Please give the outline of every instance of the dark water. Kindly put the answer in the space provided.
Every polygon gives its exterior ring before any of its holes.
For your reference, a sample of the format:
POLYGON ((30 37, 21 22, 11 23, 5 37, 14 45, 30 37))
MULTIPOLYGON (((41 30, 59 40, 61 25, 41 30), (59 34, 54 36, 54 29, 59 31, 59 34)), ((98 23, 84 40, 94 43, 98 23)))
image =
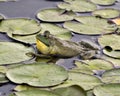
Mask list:
MULTIPOLYGON (((6 19, 7 18, 23 17, 33 18, 37 20, 35 16, 37 12, 41 9, 55 7, 57 6, 55 5, 61 1, 63 0, 19 0, 16 2, 10 2, 0 3, 0 14, 4 15, 6 19)), ((0 85, 0 96, 8 96, 9 93, 13 91, 10 91, 13 89, 15 85, 10 83, 6 83, 8 84, 0 85)), ((58 61, 58 64, 62 64, 61 65, 66 67, 67 68, 72 68, 74 66, 73 63, 74 60, 78 58, 72 58, 70 59, 65 59, 67 60, 61 59, 62 60, 58 61)), ((95 37, 92 37, 92 38, 89 36, 81 36, 75 35, 73 39, 71 40, 78 41, 82 38, 95 39, 95 37)), ((0 32, 0 41, 4 41, 2 40, 7 41, 5 40, 9 41, 13 41, 11 39, 6 36, 6 34, 1 34, 0 32)), ((115 4, 117 5, 113 5, 114 8, 120 9, 120 4, 120 0, 119 1, 119 3, 115 4)), ((109 7, 108 5, 107 7, 109 7)))

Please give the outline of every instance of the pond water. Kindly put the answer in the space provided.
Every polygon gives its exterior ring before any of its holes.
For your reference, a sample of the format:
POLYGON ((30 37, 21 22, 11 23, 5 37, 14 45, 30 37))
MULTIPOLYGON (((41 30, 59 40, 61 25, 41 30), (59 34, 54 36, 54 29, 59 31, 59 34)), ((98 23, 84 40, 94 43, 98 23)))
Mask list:
MULTIPOLYGON (((4 15, 7 18, 23 17, 33 18, 36 19, 36 17, 35 16, 38 10, 46 8, 56 7, 56 4, 60 2, 61 1, 63 0, 19 0, 16 2, 10 2, 0 3, 0 14, 4 15)), ((11 83, 7 83, 9 84, 1 85, 0 86, 0 96, 8 96, 8 95, 14 87, 15 85, 11 83)), ((74 60, 78 58, 71 58, 69 59, 65 59, 67 60, 62 59, 58 61, 58 64, 62 64, 61 65, 66 67, 67 68, 72 68, 74 66, 73 63, 74 60)), ((94 36, 91 38, 91 36, 79 35, 76 34, 73 39, 72 37, 73 42, 74 41, 78 41, 83 38, 87 38, 92 40, 93 39, 95 39, 95 36, 94 36)), ((13 41, 11 39, 6 36, 6 34, 4 34, 0 33, 0 41, 4 41, 2 40, 7 41, 5 40, 9 41, 13 41)), ((114 8, 119 8, 120 10, 120 2, 118 3, 116 4, 118 5, 113 5, 114 8)))

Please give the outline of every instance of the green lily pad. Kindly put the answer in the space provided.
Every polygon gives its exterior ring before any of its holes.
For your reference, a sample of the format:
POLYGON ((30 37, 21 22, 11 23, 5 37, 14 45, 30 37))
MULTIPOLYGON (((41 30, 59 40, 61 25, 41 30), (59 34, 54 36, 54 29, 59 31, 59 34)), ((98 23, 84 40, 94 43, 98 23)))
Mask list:
POLYGON ((11 38, 16 40, 19 41, 26 43, 31 43, 29 44, 36 43, 36 35, 39 33, 36 33, 36 34, 24 36, 20 36, 10 35, 9 33, 9 37, 11 37, 11 38))
POLYGON ((52 22, 61 22, 65 21, 72 20, 74 19, 75 13, 71 12, 66 12, 65 10, 57 8, 49 8, 51 9, 46 9, 40 10, 37 14, 37 18, 43 21, 52 22), (53 17, 54 17, 54 18, 53 19, 53 17))
POLYGON ((115 0, 91 0, 91 2, 92 2, 99 5, 111 5, 115 3, 117 1, 115 0))
POLYGON ((103 85, 102 85, 95 87, 93 91, 94 91, 95 96, 120 96, 120 90, 119 92, 120 88, 120 84, 105 84, 103 85))
POLYGON ((64 79, 65 81, 68 77, 67 71, 64 68, 54 64, 38 63, 32 63, 34 64, 30 64, 18 66, 8 70, 7 72, 7 76, 12 82, 20 84, 25 83, 32 86, 35 86, 40 87, 38 86, 44 87, 53 86, 64 82, 64 79))
POLYGON ((10 33, 10 37, 12 35, 29 35, 34 34, 39 32, 41 28, 40 27, 39 23, 36 21, 32 19, 24 18, 15 18, 11 19, 6 19, 2 20, 0 26, 0 30, 1 32, 5 32, 9 35, 10 33))
POLYGON ((33 48, 31 47, 29 47, 19 43, 9 42, 0 42, 0 65, 9 64, 17 63, 23 61, 29 60, 33 58, 34 57, 29 57, 25 54, 29 52, 34 52, 33 48))
POLYGON ((103 60, 96 59, 94 60, 83 60, 82 62, 78 61, 75 61, 75 65, 78 66, 74 68, 70 71, 79 72, 80 72, 93 75, 94 70, 99 71, 108 70, 113 68, 113 65, 112 64, 108 62, 103 60), (84 63, 83 64, 83 62, 84 62, 84 63))
POLYGON ((9 82, 10 81, 6 78, 5 74, 1 73, 0 74, 0 84, 9 82))
POLYGON ((93 16, 99 16, 103 18, 114 18, 119 16, 120 14, 120 10, 109 8, 105 8, 107 9, 100 9, 93 12, 92 13, 93 16))
MULTIPOLYGON (((93 35, 104 34, 114 32, 115 28, 116 27, 111 26, 107 26, 107 27, 104 25, 103 29, 100 24, 100 28, 98 25, 97 27, 97 23, 95 28, 94 24, 82 24, 78 22, 69 21, 67 22, 64 23, 64 27, 70 30, 70 31, 74 31, 73 32, 82 34, 93 35)), ((93 22, 92 20, 91 22, 93 22)))
POLYGON ((68 11, 79 12, 89 12, 93 11, 97 9, 97 6, 94 4, 88 1, 84 0, 69 0, 71 1, 67 0, 66 2, 63 2, 59 4, 58 5, 59 8, 64 9, 68 11))
POLYGON ((119 41, 120 36, 115 34, 111 34, 113 35, 104 35, 98 38, 98 41, 102 47, 109 46, 114 50, 116 50, 120 49, 120 39, 119 41))
POLYGON ((103 73, 102 77, 102 81, 106 83, 120 83, 120 69, 118 68, 116 69, 112 69, 107 71, 103 73))
POLYGON ((72 86, 64 88, 60 88, 53 90, 53 92, 61 96, 86 96, 86 95, 85 91, 80 87, 75 85, 73 86, 72 86))
POLYGON ((48 23, 41 23, 42 30, 39 32, 44 33, 45 31, 49 31, 49 32, 57 37, 58 37, 65 40, 70 40, 72 37, 72 35, 70 31, 57 25, 48 23))
POLYGON ((0 2, 4 2, 11 1, 18 1, 16 0, 0 0, 0 2))
POLYGON ((0 16, 0 20, 4 19, 4 18, 1 14, 0 16))
POLYGON ((102 84, 101 80, 96 77, 95 76, 82 73, 78 72, 69 72, 69 76, 68 80, 64 82, 64 83, 53 88, 54 89, 59 88, 63 88, 68 87, 73 85, 77 85, 81 87, 85 90, 89 90, 94 88, 96 86, 102 84))
POLYGON ((52 92, 44 90, 24 90, 26 91, 16 92, 15 91, 16 96, 60 96, 52 92))
POLYGON ((103 53, 111 57, 118 59, 120 59, 120 50, 116 50, 108 51, 105 49, 104 48, 103 53))

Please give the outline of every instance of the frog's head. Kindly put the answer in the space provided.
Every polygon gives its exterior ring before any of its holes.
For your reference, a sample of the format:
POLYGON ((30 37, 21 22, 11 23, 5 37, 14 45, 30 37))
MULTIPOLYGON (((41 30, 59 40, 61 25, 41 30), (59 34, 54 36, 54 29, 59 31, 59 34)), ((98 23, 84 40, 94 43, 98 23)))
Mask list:
POLYGON ((49 48, 51 44, 50 43, 50 35, 51 35, 49 31, 46 31, 42 34, 40 34, 36 35, 36 46, 38 50, 39 51, 44 54, 50 53, 49 52, 49 48))

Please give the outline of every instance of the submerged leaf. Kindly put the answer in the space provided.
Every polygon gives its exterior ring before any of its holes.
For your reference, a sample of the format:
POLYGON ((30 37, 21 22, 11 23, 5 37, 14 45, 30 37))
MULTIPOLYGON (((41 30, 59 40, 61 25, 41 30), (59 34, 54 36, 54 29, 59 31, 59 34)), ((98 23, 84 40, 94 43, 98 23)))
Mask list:
POLYGON ((24 90, 26 91, 16 92, 15 91, 16 96, 60 96, 52 92, 44 90, 24 90))
POLYGON ((12 82, 20 84, 25 83, 32 86, 36 86, 40 87, 38 86, 44 87, 53 86, 61 83, 68 78, 68 76, 67 72, 64 68, 54 64, 37 63, 32 63, 34 64, 21 65, 8 70, 7 72, 7 76, 12 82))
POLYGON ((97 6, 94 4, 88 1, 84 0, 72 0, 68 1, 70 0, 64 0, 66 1, 59 4, 58 5, 59 8, 64 9, 68 11, 79 12, 89 12, 93 11, 97 9, 97 6))
POLYGON ((113 35, 104 35, 98 38, 98 41, 102 47, 110 46, 113 50, 117 50, 120 49, 120 39, 119 41, 120 36, 115 34, 111 34, 113 35))
POLYGON ((67 40, 71 39, 72 35, 70 31, 66 29, 61 27, 54 24, 46 23, 41 23, 42 30, 39 32, 44 33, 45 31, 49 31, 49 32, 57 37, 58 37, 62 39, 67 40))
POLYGON ((10 33, 10 37, 12 35, 28 35, 38 33, 40 30, 41 29, 39 23, 36 21, 32 19, 24 18, 15 18, 13 19, 8 19, 2 20, 0 26, 0 30, 1 32, 5 32, 9 35, 10 33))
POLYGON ((93 91, 94 91, 95 96, 120 96, 120 90, 119 92, 120 88, 120 84, 105 84, 103 85, 102 85, 95 87, 93 91))
POLYGON ((113 69, 109 70, 104 73, 103 73, 102 77, 102 81, 106 83, 120 83, 120 69, 118 67, 117 69, 113 69))
POLYGON ((33 58, 31 57, 29 57, 25 54, 29 52, 34 52, 34 51, 32 47, 29 47, 19 43, 7 42, 0 42, 0 65, 8 64, 17 63, 23 61, 29 60, 33 58))
POLYGON ((43 21, 52 22, 61 22, 65 21, 72 20, 74 19, 75 13, 71 12, 66 12, 65 10, 57 8, 49 8, 51 9, 46 9, 40 10, 37 14, 37 18, 43 21))
POLYGON ((85 74, 78 72, 69 72, 69 76, 68 80, 64 82, 64 83, 53 88, 54 89, 58 88, 62 88, 74 85, 77 85, 81 87, 85 90, 89 90, 94 88, 96 86, 102 84, 101 80, 96 77, 92 75, 85 74))
POLYGON ((90 1, 96 4, 103 5, 111 5, 115 3, 117 1, 115 0, 92 0, 90 1))
POLYGON ((53 92, 60 95, 61 96, 86 96, 86 95, 85 91, 80 87, 75 85, 73 86, 72 86, 64 88, 60 88, 53 90, 53 92))
POLYGON ((109 8, 105 8, 107 9, 103 9, 97 10, 93 12, 92 13, 93 16, 99 16, 103 18, 114 18, 119 16, 120 14, 120 10, 109 8))

